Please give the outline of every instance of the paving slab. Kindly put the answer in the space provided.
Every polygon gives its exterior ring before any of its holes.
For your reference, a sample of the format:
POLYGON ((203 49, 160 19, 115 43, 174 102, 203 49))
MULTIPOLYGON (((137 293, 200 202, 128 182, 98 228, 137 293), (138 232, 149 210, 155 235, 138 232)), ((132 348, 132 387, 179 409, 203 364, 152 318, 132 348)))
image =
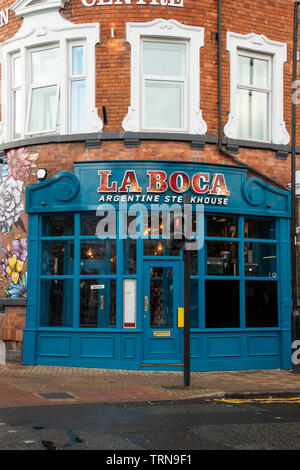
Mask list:
POLYGON ((191 372, 190 387, 184 387, 182 372, 131 371, 102 369, 50 366, 26 366, 19 364, 0 365, 0 407, 11 406, 38 405, 56 403, 78 403, 101 402, 112 403, 169 401, 182 400, 209 399, 225 397, 280 395, 300 395, 300 374, 296 374, 286 370, 259 370, 239 371, 191 372))

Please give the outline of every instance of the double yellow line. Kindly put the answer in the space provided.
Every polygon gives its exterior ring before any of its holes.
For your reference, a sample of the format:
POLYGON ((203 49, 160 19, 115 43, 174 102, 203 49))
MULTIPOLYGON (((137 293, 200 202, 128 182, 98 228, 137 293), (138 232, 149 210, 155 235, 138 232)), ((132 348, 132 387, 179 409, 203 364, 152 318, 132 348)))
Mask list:
POLYGON ((233 404, 254 403, 300 403, 300 396, 296 396, 298 397, 274 397, 256 398, 252 398, 230 399, 214 399, 214 401, 222 402, 227 403, 233 404))

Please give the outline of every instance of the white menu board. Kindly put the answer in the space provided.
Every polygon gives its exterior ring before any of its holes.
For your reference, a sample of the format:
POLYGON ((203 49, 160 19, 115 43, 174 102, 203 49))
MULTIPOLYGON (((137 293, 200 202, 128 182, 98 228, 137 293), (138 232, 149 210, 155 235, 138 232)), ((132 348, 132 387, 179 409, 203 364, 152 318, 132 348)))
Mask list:
POLYGON ((123 282, 123 328, 136 328, 136 279, 124 279, 123 282))

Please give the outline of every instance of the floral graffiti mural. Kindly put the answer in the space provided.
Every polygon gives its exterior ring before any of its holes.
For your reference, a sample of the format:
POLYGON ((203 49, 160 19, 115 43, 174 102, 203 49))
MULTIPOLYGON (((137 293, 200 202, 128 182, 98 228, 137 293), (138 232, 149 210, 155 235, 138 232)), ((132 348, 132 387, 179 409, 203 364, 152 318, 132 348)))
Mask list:
POLYGON ((27 239, 25 226, 22 216, 25 208, 24 201, 24 195, 26 184, 31 176, 35 176, 37 166, 35 162, 38 158, 39 154, 35 153, 30 154, 26 146, 18 149, 7 152, 6 159, 6 163, 0 167, 0 231, 1 235, 0 248, 0 286, 3 290, 4 296, 14 298, 22 297, 26 296, 26 285, 27 239))

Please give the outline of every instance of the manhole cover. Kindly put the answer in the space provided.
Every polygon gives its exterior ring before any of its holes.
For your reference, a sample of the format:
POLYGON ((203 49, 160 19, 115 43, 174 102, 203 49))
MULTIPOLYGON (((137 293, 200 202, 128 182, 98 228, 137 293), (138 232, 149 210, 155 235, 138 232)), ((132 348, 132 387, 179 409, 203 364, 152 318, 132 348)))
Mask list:
POLYGON ((38 395, 45 399, 66 399, 75 398, 74 396, 66 392, 59 392, 55 393, 41 393, 38 395))

